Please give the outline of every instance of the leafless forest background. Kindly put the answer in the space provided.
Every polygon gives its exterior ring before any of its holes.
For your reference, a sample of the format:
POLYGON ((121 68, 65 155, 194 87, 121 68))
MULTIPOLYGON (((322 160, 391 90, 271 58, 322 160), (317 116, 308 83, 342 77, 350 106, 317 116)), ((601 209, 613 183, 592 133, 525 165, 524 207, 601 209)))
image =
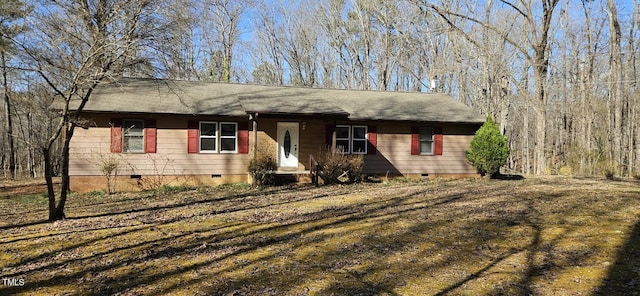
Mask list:
POLYGON ((399 0, 337 0, 315 1, 283 0, 88 0, 34 1, 0 0, 0 42, 3 100, 1 107, 2 136, 0 162, 4 177, 41 177, 48 168, 55 174, 64 174, 64 140, 73 135, 73 127, 83 126, 78 117, 64 108, 51 108, 55 101, 65 103, 75 98, 87 101, 96 85, 125 76, 329 88, 439 92, 447 93, 481 113, 494 117, 508 138, 511 152, 506 171, 524 174, 553 174, 639 176, 640 172, 640 112, 638 87, 640 6, 636 1, 519 0, 455 1, 399 0))

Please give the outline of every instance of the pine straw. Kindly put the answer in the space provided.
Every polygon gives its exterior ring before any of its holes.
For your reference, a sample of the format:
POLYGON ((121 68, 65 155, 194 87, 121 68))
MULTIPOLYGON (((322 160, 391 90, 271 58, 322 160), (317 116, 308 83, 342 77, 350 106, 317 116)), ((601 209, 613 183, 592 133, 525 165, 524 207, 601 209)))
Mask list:
POLYGON ((44 223, 46 206, 17 198, 0 200, 0 247, 0 277, 25 280, 22 287, 0 286, 0 294, 49 295, 366 295, 638 295, 640 287, 640 185, 636 182, 558 178, 537 178, 520 181, 439 181, 319 187, 280 187, 261 190, 238 186, 204 188, 169 194, 151 192, 105 196, 73 195, 69 201, 66 221, 44 223))

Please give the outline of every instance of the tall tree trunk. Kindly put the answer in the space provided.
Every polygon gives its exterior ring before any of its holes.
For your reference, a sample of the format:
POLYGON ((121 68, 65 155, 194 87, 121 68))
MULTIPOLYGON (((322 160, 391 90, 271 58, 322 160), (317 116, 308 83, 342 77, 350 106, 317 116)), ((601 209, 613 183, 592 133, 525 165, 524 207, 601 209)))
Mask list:
POLYGON ((224 49, 223 70, 223 82, 228 83, 231 81, 231 73, 232 51, 232 44, 223 43, 224 49))
MULTIPOLYGON (((489 71, 491 57, 489 57, 490 53, 490 44, 489 28, 485 26, 482 31, 482 46, 485 47, 479 49, 481 53, 480 56, 482 70, 481 75, 481 80, 483 100, 486 107, 486 113, 490 115, 495 119, 499 121, 501 119, 496 116, 493 103, 492 82, 489 71)), ((490 23, 491 17, 491 5, 492 1, 488 1, 485 7, 485 22, 490 23)))
POLYGON ((546 108, 538 106, 536 109, 536 125, 535 129, 534 158, 535 169, 534 171, 536 175, 540 175, 545 173, 546 169, 545 145, 546 135, 546 108))
POLYGON ((499 91, 500 105, 499 103, 500 113, 499 119, 500 123, 500 130, 503 135, 506 135, 507 123, 509 115, 509 110, 511 106, 511 101, 508 97, 509 91, 509 80, 503 76, 500 84, 499 91))
POLYGON ((528 107, 525 107, 523 118, 523 129, 521 137, 523 141, 522 147, 523 161, 523 169, 522 173, 528 175, 532 172, 530 170, 531 166, 530 159, 530 154, 529 137, 530 139, 529 130, 529 112, 528 107))
POLYGON ((53 170, 51 165, 51 161, 50 148, 43 148, 42 152, 44 160, 44 167, 45 165, 44 173, 47 186, 48 200, 49 216, 48 220, 53 221, 57 220, 56 217, 55 192, 53 184, 53 170))
POLYGON ((610 62, 609 85, 609 103, 613 105, 611 118, 612 122, 612 160, 616 166, 616 171, 618 174, 622 173, 623 160, 622 155, 622 138, 623 134, 622 113, 622 83, 623 79, 621 45, 621 30, 617 15, 617 11, 614 0, 608 0, 609 25, 610 37, 609 41, 610 49, 610 62))
POLYGON ((3 95, 5 107, 6 126, 5 127, 7 132, 6 139, 8 144, 9 154, 8 158, 9 164, 9 170, 12 178, 16 178, 16 161, 14 141, 13 132, 13 126, 11 114, 11 104, 9 94, 7 76, 6 58, 5 51, 1 50, 0 53, 2 66, 3 86, 3 95))
MULTIPOLYGON (((540 31, 540 36, 537 37, 538 41, 533 44, 532 48, 535 54, 533 57, 534 78, 536 83, 537 101, 537 118, 535 152, 537 160, 535 173, 539 175, 545 173, 546 169, 545 146, 546 141, 547 91, 547 79, 549 59, 549 34, 551 30, 551 24, 553 12, 559 0, 545 0, 543 3, 543 16, 540 31)), ((533 14, 529 16, 533 19, 533 14)))
POLYGON ((547 60, 538 59, 537 63, 534 67, 534 78, 537 86, 536 105, 535 109, 536 115, 535 140, 534 150, 535 158, 535 169, 534 171, 536 175, 544 174, 546 170, 546 158, 545 153, 546 133, 547 107, 546 90, 547 68, 547 60))
POLYGON ((586 170, 588 161, 588 153, 590 153, 588 142, 590 138, 588 134, 588 123, 590 120, 590 113, 588 109, 587 86, 587 72, 585 63, 581 62, 578 68, 579 89, 580 107, 579 122, 582 122, 579 126, 578 138, 579 148, 577 148, 580 158, 579 165, 580 163, 579 172, 581 174, 586 174, 586 170))
POLYGON ((61 181, 60 198, 58 204, 56 208, 56 219, 65 219, 66 217, 64 210, 68 193, 70 188, 69 175, 69 171, 70 141, 73 135, 75 128, 75 124, 69 124, 64 131, 64 135, 62 153, 62 164, 61 181))
MULTIPOLYGON (((640 169, 638 162, 640 156, 637 152, 640 146, 637 136, 638 136, 638 119, 637 109, 638 111, 637 93, 628 93, 626 97, 629 117, 628 122, 628 154, 629 174, 634 176, 640 173, 640 169)), ((627 53, 636 53, 636 48, 635 33, 637 29, 638 14, 640 13, 640 9, 636 0, 633 1, 634 12, 630 23, 631 23, 629 30, 629 38, 627 48, 627 53)), ((636 54, 628 54, 627 66, 624 68, 629 69, 629 75, 627 79, 631 81, 637 81, 636 54)))
MULTIPOLYGON (((36 153, 34 148, 28 147, 28 158, 29 176, 33 178, 37 177, 36 168, 36 153)), ((36 143, 36 140, 34 139, 33 124, 33 113, 28 111, 27 118, 27 134, 26 138, 32 143, 36 143)))

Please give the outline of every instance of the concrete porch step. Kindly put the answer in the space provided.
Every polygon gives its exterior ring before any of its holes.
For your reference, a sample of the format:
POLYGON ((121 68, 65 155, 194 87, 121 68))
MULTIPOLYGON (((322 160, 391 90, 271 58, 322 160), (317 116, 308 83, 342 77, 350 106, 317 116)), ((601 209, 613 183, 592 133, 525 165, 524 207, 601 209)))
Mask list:
POLYGON ((310 174, 310 171, 308 170, 298 171, 293 171, 279 170, 273 172, 277 175, 301 175, 310 174))

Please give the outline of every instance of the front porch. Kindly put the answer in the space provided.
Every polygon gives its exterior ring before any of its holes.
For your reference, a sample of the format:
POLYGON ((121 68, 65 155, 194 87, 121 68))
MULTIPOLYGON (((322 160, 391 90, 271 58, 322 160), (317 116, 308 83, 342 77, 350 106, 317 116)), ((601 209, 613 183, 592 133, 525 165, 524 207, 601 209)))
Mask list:
POLYGON ((327 126, 336 124, 332 118, 316 119, 303 116, 282 118, 265 115, 251 114, 250 144, 249 154, 251 159, 256 159, 260 157, 270 157, 277 163, 277 169, 272 172, 278 175, 310 175, 313 167, 313 155, 318 155, 331 144, 327 144, 328 140, 335 148, 335 142, 328 139, 335 138, 335 134, 327 136, 327 126))

